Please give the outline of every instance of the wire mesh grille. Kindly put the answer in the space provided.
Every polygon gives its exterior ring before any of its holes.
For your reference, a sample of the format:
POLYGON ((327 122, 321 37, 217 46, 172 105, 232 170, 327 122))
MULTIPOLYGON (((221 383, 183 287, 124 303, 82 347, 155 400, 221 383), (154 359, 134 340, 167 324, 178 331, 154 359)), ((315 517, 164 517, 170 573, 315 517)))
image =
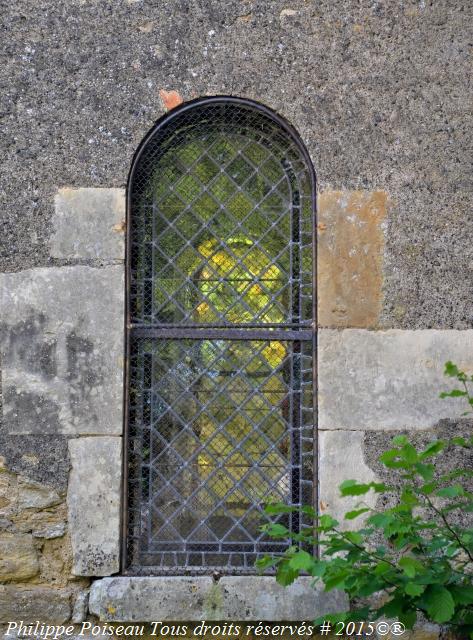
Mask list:
MULTIPOLYGON (((155 129, 138 159, 130 186, 129 287, 128 463, 126 569, 130 573, 222 571, 250 573, 259 554, 283 551, 287 542, 276 543, 261 534, 266 502, 300 505, 312 502, 313 417, 312 332, 306 330, 312 324, 313 242, 313 200, 310 168, 296 143, 271 114, 242 102, 208 100, 173 116, 155 129)), ((297 530, 302 515, 297 513, 280 519, 297 530)))

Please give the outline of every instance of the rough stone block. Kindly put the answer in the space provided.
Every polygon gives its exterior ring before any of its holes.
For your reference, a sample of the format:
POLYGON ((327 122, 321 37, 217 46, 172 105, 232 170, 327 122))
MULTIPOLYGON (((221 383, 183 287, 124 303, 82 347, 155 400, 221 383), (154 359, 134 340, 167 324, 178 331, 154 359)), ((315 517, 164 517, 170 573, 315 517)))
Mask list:
POLYGON ((1 465, 2 459, 0 456, 0 518, 9 518, 17 513, 18 506, 18 485, 17 476, 12 473, 2 464, 1 465))
POLYGON ((344 520, 344 514, 348 511, 355 509, 360 500, 372 507, 376 505, 377 494, 370 492, 364 496, 340 497, 339 485, 344 481, 354 479, 360 482, 368 483, 377 480, 376 475, 366 463, 363 455, 364 433, 355 431, 319 431, 319 484, 320 510, 322 514, 326 512, 339 521, 342 528, 347 529, 356 527, 361 523, 361 518, 351 521, 344 520))
POLYGON ((83 576, 104 576, 116 573, 119 569, 119 515, 121 480, 121 454, 122 438, 105 436, 81 438, 69 441, 69 449, 72 466, 67 497, 69 527, 73 553, 73 574, 83 576))
POLYGON ((53 487, 61 493, 66 491, 69 472, 69 457, 66 436, 57 434, 21 435, 14 435, 2 433, 0 437, 0 455, 4 457, 7 468, 30 479, 53 487))
POLYGON ((344 593, 336 590, 326 593, 319 587, 315 590, 311 585, 314 579, 307 577, 301 577, 288 587, 283 587, 277 583, 274 577, 266 576, 228 576, 220 579, 218 587, 222 595, 220 611, 218 605, 208 613, 217 621, 221 613, 228 619, 237 620, 243 612, 246 620, 260 620, 271 621, 288 620, 310 621, 321 615, 342 610, 348 609, 348 599, 344 593))
POLYGON ((360 191, 330 191, 320 193, 318 198, 318 320, 321 327, 376 327, 382 307, 382 288, 383 280, 382 265, 384 245, 384 227, 387 205, 387 194, 383 191, 368 192, 360 191))
POLYGON ((18 503, 19 509, 43 509, 54 506, 59 504, 62 500, 58 493, 53 489, 36 482, 23 478, 19 478, 18 483, 18 503))
POLYGON ((39 571, 39 565, 36 551, 33 542, 32 536, 27 534, 16 534, 5 532, 0 534, 0 581, 5 582, 26 580, 36 575, 39 571))
POLYGON ((464 398, 444 400, 439 398, 439 391, 455 388, 454 382, 443 375, 445 361, 451 360, 473 374, 473 330, 405 330, 371 331, 356 329, 341 330, 319 330, 319 429, 361 430, 408 429, 425 429, 433 426, 441 419, 460 415, 465 409, 464 398))
POLYGON ((312 578, 301 578, 286 589, 277 584, 274 577, 248 576, 224 577, 215 583, 210 576, 195 577, 148 577, 144 578, 128 577, 107 578, 93 583, 90 594, 89 611, 104 621, 172 621, 184 619, 188 621, 202 620, 239 621, 249 620, 266 621, 291 620, 311 620, 322 614, 346 608, 348 603, 344 593, 333 591, 328 594, 311 588, 312 578))
POLYGON ((157 620, 180 620, 184 617, 189 621, 203 619, 204 604, 215 583, 211 577, 174 577, 126 577, 106 578, 93 582, 90 592, 89 601, 89 611, 104 621, 133 621, 145 622, 157 620))
POLYGON ((42 268, 0 275, 1 300, 0 344, 1 348, 5 431, 11 434, 50 434, 54 433, 91 434, 121 433, 122 427, 123 293, 123 266, 111 266, 99 269, 82 266, 56 268, 42 268))
POLYGON ((0 586, 0 623, 6 623, 20 620, 27 624, 33 623, 37 621, 53 624, 62 624, 70 618, 71 610, 69 592, 39 587, 28 589, 23 589, 10 586, 0 586))
POLYGON ((125 196, 125 189, 109 188, 61 188, 55 196, 55 210, 52 220, 53 232, 50 239, 50 249, 52 257, 67 259, 83 259, 124 260, 125 196))

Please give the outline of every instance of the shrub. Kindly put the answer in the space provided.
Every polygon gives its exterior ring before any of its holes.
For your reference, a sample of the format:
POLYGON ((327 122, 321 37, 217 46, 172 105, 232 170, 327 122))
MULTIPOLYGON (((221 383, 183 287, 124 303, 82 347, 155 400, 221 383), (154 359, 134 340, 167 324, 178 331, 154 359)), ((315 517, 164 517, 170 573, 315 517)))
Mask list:
MULTIPOLYGON (((362 503, 355 509, 345 513, 344 520, 354 520, 363 515, 365 523, 357 530, 344 531, 339 526, 339 522, 329 515, 318 516, 312 507, 303 507, 303 511, 314 518, 315 526, 292 532, 279 522, 264 525, 263 530, 276 539, 289 539, 291 543, 284 555, 277 557, 266 556, 257 562, 259 568, 276 567, 276 580, 283 585, 289 585, 300 573, 312 575, 315 583, 322 582, 326 591, 337 588, 346 592, 352 602, 366 599, 374 594, 383 595, 379 605, 353 606, 350 611, 323 616, 332 622, 359 621, 373 621, 381 617, 395 618, 411 629, 421 613, 429 621, 445 625, 461 638, 473 637, 473 527, 459 523, 457 513, 473 514, 473 494, 468 488, 468 479, 473 477, 472 469, 460 468, 442 474, 436 466, 436 459, 457 447, 473 449, 473 438, 436 439, 423 448, 414 446, 406 436, 397 436, 392 440, 393 446, 378 458, 384 466, 399 475, 400 484, 394 486, 373 482, 365 484, 350 479, 340 485, 341 496, 362 496, 371 491, 389 496, 395 505, 375 510, 362 503), (320 557, 311 551, 315 547, 320 549, 320 557)), ((445 366, 445 374, 457 380, 460 388, 441 393, 441 397, 464 397, 472 411, 473 401, 469 386, 473 379, 449 361, 445 366)), ((266 506, 266 514, 277 516, 299 509, 280 504, 266 506)))

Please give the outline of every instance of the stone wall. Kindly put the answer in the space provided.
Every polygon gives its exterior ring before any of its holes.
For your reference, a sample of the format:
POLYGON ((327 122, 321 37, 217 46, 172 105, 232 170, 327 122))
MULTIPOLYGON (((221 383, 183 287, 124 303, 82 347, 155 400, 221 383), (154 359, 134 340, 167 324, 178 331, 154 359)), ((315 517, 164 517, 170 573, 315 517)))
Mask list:
POLYGON ((0 622, 13 618, 81 621, 87 614, 88 585, 93 580, 93 614, 111 620, 116 613, 103 609, 110 592, 100 578, 118 573, 123 333, 123 238, 125 211, 124 187, 133 155, 140 141, 167 105, 202 95, 231 94, 260 100, 286 117, 299 131, 310 152, 318 174, 319 322, 319 424, 321 509, 339 513, 349 504, 339 500, 336 487, 344 478, 377 479, 382 472, 376 458, 395 433, 408 431, 418 440, 471 429, 471 423, 457 420, 461 405, 438 400, 438 391, 450 387, 441 375, 447 358, 473 372, 473 325, 471 179, 472 122, 469 83, 473 8, 466 3, 447 0, 436 2, 273 1, 261 0, 150 3, 144 0, 124 0, 112 6, 95 1, 20 0, 6 6, 7 55, 0 72, 5 78, 2 103, 5 179, 0 268, 0 327, 3 418, 0 434, 0 622))
POLYGON ((52 623, 79 622, 87 616, 89 575, 109 575, 118 571, 119 510, 121 474, 123 335, 123 241, 124 199, 122 189, 60 189, 56 197, 54 232, 51 238, 51 253, 59 260, 73 260, 80 264, 30 269, 0 276, 1 298, 0 334, 2 362, 3 426, 0 444, 2 465, 0 479, 0 621, 43 619, 52 623), (93 255, 93 264, 82 264, 93 255))
MULTIPOLYGON (((0 275, 2 295, 1 341, 4 431, 0 443, 3 456, 0 534, 0 566, 2 623, 20 617, 27 622, 47 615, 48 621, 80 621, 92 615, 103 621, 145 621, 176 618, 178 611, 187 610, 187 620, 236 618, 235 597, 249 619, 302 619, 345 605, 341 595, 326 597, 300 586, 284 591, 269 577, 258 587, 256 578, 222 578, 217 585, 209 578, 109 578, 93 582, 88 609, 90 578, 116 575, 119 571, 122 433, 123 295, 124 190, 62 188, 56 196, 51 250, 58 259, 78 262, 0 275), (93 255, 94 265, 82 264, 93 255)), ((318 270, 319 298, 318 381, 320 510, 340 516, 351 507, 351 500, 340 500, 337 487, 344 479, 355 478, 369 482, 382 476, 376 457, 398 431, 414 431, 425 441, 440 424, 444 434, 472 429, 469 422, 451 420, 464 410, 460 401, 440 401, 438 391, 452 386, 442 375, 444 361, 452 359, 465 369, 473 371, 473 331, 451 329, 385 330, 380 326, 386 219, 389 215, 389 200, 385 192, 340 191, 319 193, 319 255, 318 270)))

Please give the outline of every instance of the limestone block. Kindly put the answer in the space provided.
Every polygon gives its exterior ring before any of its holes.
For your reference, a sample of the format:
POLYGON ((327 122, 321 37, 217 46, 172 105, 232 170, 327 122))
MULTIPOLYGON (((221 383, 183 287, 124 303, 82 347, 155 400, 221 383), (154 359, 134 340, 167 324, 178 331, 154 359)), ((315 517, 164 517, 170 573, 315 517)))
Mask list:
POLYGON ((29 589, 23 589, 10 586, 0 586, 0 623, 20 620, 24 623, 34 623, 38 621, 53 624, 62 624, 69 619, 71 612, 69 591, 38 587, 29 589))
POLYGON ((58 505, 62 500, 58 493, 54 489, 33 481, 20 477, 18 481, 18 505, 19 509, 42 509, 53 506, 58 505))
POLYGON ((432 427, 441 419, 460 415, 467 408, 463 399, 440 400, 438 392, 455 388, 454 382, 443 375, 445 361, 452 360, 465 370, 473 374, 473 330, 405 330, 371 331, 356 329, 339 330, 319 330, 319 429, 367 430, 424 429, 432 427))
POLYGON ((17 513, 18 493, 18 484, 16 475, 10 473, 6 467, 0 465, 0 518, 8 518, 17 513))
POLYGON ((60 523, 53 524, 49 527, 39 528, 32 531, 32 535, 37 538, 52 539, 58 538, 64 536, 66 529, 66 524, 64 522, 60 523))
POLYGON ((89 590, 81 590, 76 596, 74 602, 71 619, 73 623, 80 623, 87 619, 88 611, 89 590))
POLYGON ((311 588, 312 578, 300 578, 287 589, 278 585, 274 577, 263 576, 226 576, 215 582, 209 576, 189 577, 127 577, 105 578, 92 584, 89 602, 89 611, 104 621, 137 621, 144 622, 157 620, 166 621, 182 620, 184 611, 186 621, 206 620, 235 621, 253 620, 262 621, 295 620, 311 620, 322 614, 344 609, 349 605, 346 596, 337 590, 327 593, 311 588))
POLYGON ((320 510, 321 514, 326 512, 339 521, 340 527, 344 529, 357 528, 362 521, 361 517, 351 521, 344 520, 344 514, 348 511, 355 509, 360 501, 371 507, 375 508, 377 495, 372 491, 363 496, 345 497, 340 496, 339 486, 343 481, 353 479, 363 483, 367 483, 379 480, 364 460, 363 451, 363 433, 355 431, 336 431, 319 431, 319 484, 320 510))
POLYGON ((83 576, 101 576, 113 574, 119 570, 119 515, 121 480, 121 454, 122 438, 105 436, 81 438, 69 441, 69 449, 72 467, 67 496, 69 526, 73 555, 73 574, 83 576))
MULTIPOLYGON (((221 611, 226 618, 236 620, 243 611, 247 620, 260 620, 271 621, 288 620, 310 621, 319 616, 327 613, 346 610, 348 606, 348 600, 345 594, 337 590, 326 593, 319 587, 315 589, 311 586, 314 579, 307 577, 301 577, 289 587, 283 587, 277 583, 273 576, 227 576, 220 579, 218 586, 222 594, 221 611)), ((213 612, 213 619, 218 621, 220 613, 218 609, 213 612)))
POLYGON ((55 196, 55 209, 52 219, 52 223, 54 231, 50 239, 50 249, 52 257, 67 259, 83 259, 124 260, 125 198, 125 190, 114 188, 61 188, 55 196))
POLYGON ((185 618, 189 621, 201 619, 205 600, 210 592, 214 583, 211 577, 174 577, 130 578, 126 577, 106 578, 93 582, 90 592, 89 601, 89 611, 103 621, 135 621, 144 622, 158 620, 181 620, 185 611, 185 618))
POLYGON ((82 266, 57 268, 41 268, 0 275, 0 344, 2 359, 2 367, 5 431, 10 434, 91 434, 122 433, 123 293, 123 267, 111 266, 99 269, 82 266))
POLYGON ((383 191, 366 192, 362 191, 347 192, 341 191, 321 192, 318 197, 318 320, 321 327, 372 327, 377 326, 382 306, 382 291, 383 277, 382 266, 384 246, 384 229, 387 207, 387 194, 383 191))
POLYGON ((0 582, 19 581, 26 580, 36 575, 39 571, 39 565, 36 551, 33 542, 32 536, 27 534, 16 534, 5 532, 0 533, 0 582))

